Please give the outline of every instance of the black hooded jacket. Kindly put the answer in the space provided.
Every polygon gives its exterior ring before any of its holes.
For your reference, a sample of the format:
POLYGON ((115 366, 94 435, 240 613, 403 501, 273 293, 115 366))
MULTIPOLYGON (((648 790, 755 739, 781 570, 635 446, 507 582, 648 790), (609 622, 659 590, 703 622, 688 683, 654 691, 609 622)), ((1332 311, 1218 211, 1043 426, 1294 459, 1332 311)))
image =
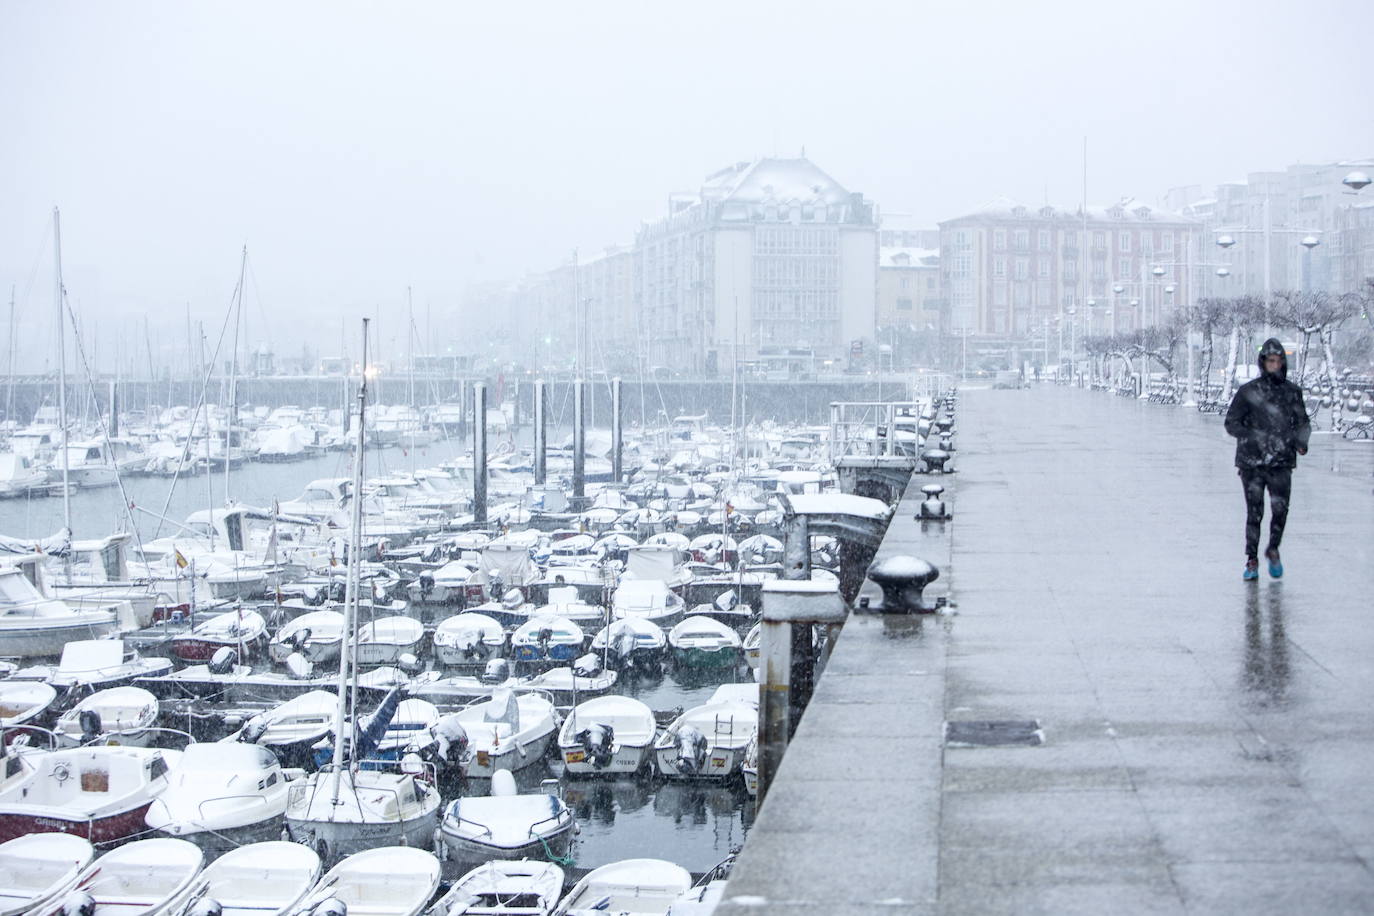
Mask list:
POLYGON ((1310 422, 1306 411, 1301 387, 1287 380, 1287 360, 1280 341, 1272 338, 1261 347, 1259 358, 1260 375, 1240 387, 1236 392, 1226 415, 1225 430, 1237 439, 1235 466, 1243 469, 1265 467, 1295 468, 1298 448, 1306 451, 1310 434, 1310 422), (1275 350, 1283 356, 1280 370, 1272 375, 1264 370, 1265 353, 1275 350))

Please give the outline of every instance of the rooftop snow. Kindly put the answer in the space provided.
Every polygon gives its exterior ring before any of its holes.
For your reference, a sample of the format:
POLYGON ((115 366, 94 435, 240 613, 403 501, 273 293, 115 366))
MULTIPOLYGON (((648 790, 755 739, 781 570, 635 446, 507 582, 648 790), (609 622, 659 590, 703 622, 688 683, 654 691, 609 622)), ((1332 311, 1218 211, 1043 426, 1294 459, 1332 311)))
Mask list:
POLYGON ((876 499, 840 493, 827 493, 825 494, 793 495, 790 500, 794 514, 802 515, 816 515, 825 514, 854 516, 876 520, 883 520, 889 516, 889 508, 886 503, 876 499))

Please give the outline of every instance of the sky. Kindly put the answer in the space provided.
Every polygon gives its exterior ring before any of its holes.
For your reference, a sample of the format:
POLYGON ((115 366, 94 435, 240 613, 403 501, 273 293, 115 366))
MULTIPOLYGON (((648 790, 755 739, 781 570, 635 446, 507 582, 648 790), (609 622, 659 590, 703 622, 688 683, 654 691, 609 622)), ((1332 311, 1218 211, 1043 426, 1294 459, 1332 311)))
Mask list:
POLYGON ((670 192, 695 190, 707 174, 738 160, 805 154, 844 186, 931 226, 998 196, 1072 206, 1081 198, 1085 136, 1089 198, 1100 203, 1130 195, 1154 202, 1170 187, 1243 179, 1250 172, 1374 155, 1367 5, 1355 2, 915 2, 594 3, 82 2, 0 0, 0 286, 14 289, 18 370, 41 371, 54 357, 52 208, 60 208, 64 280, 89 353, 104 366, 186 362, 189 317, 215 343, 248 247, 246 336, 282 352, 338 352, 362 315, 378 316, 384 349, 403 348, 408 293, 420 336, 464 338, 476 318, 460 310, 474 290, 633 241, 637 226, 664 213, 670 192))

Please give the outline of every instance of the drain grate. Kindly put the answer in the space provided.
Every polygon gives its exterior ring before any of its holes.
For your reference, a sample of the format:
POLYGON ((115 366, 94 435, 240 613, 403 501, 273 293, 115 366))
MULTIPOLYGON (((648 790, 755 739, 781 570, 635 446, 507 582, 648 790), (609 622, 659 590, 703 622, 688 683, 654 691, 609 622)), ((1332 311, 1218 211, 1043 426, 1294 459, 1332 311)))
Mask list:
POLYGON ((945 741, 947 747, 1041 746, 1044 742, 1044 734, 1038 720, 972 720, 968 721, 946 721, 945 726, 945 741))

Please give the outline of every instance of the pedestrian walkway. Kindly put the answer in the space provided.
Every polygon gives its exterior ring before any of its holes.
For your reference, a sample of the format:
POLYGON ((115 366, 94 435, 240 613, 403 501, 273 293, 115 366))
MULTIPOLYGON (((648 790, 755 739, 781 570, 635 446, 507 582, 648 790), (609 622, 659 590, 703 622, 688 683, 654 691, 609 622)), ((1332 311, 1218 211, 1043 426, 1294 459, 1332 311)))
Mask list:
MULTIPOLYGON (((1374 463, 1374 448, 1319 437, 1295 474, 1282 581, 1242 582, 1244 505, 1221 418, 1088 391, 1044 386, 1024 391, 965 390, 957 416, 951 559, 944 579, 956 612, 924 627, 913 641, 886 639, 872 623, 852 616, 745 848, 721 913, 1368 913, 1374 904, 1374 483, 1358 462, 1374 463), (945 748, 933 721, 1038 720, 1045 736, 1042 746, 945 748), (816 775, 816 760, 836 755, 857 722, 902 733, 894 742, 864 744, 874 758, 816 775), (907 711, 882 719, 893 700, 907 711), (864 655, 883 668, 864 669, 864 655)), ((894 525, 879 555, 919 547, 908 526, 894 525)), ((898 512, 913 512, 918 477, 898 512)))

